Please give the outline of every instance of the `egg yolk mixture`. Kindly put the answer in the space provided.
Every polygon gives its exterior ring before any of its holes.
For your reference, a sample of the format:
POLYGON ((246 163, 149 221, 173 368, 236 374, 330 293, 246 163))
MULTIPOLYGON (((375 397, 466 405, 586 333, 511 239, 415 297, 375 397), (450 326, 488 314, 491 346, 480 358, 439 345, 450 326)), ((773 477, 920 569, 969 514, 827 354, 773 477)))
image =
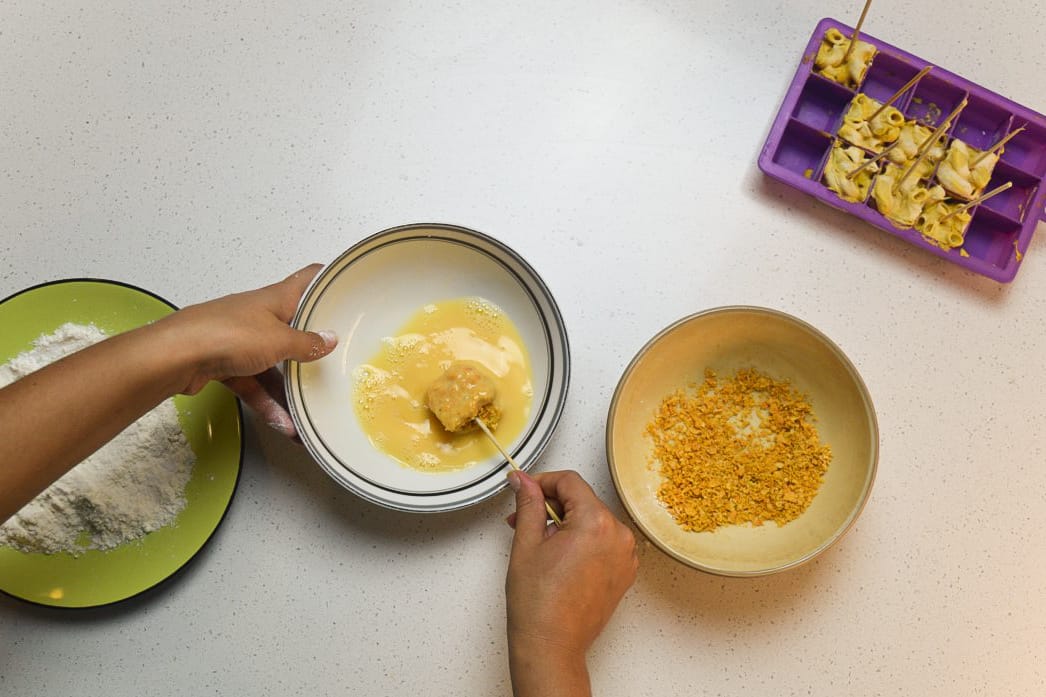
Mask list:
POLYGON ((455 434, 448 433, 425 405, 426 391, 452 363, 466 361, 479 366, 493 377, 497 390, 494 402, 503 416, 494 435, 506 446, 519 436, 529 420, 533 391, 530 360, 517 328, 500 308, 486 300, 475 297, 450 299, 424 306, 393 336, 384 338, 380 349, 371 359, 353 370, 354 407, 361 426, 373 445, 405 466, 427 472, 444 472, 465 469, 498 452, 479 430, 455 434))

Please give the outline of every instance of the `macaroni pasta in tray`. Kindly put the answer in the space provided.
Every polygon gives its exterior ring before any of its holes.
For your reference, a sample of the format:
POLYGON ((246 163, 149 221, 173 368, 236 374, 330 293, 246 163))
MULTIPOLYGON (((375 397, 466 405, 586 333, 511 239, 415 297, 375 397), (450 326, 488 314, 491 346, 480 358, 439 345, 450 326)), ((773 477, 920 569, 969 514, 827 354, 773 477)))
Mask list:
POLYGON ((823 19, 815 28, 758 160, 764 173, 967 269, 1003 283, 1014 279, 1039 220, 1046 220, 1046 117, 865 33, 847 57, 853 29, 832 19, 823 19))

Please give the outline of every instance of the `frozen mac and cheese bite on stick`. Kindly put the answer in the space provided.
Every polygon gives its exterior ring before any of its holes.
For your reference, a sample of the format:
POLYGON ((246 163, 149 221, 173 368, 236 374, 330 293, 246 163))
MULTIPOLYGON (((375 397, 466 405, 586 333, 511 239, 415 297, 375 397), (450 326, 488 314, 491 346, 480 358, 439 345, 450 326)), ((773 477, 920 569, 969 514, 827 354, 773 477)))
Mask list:
POLYGON ((459 433, 476 428, 475 421, 480 418, 490 430, 495 430, 500 422, 501 414, 494 402, 497 392, 494 380, 476 365, 465 362, 453 363, 429 388, 426 394, 426 404, 447 431, 453 433, 459 433))

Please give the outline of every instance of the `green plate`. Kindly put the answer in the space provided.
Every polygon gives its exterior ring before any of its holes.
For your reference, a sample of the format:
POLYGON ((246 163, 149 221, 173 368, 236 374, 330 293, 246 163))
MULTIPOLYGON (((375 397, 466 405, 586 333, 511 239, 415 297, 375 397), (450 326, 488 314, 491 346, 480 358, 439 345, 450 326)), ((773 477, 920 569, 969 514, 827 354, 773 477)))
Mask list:
MULTIPOLYGON (((67 554, 30 554, 0 546, 0 591, 29 602, 56 607, 93 607, 122 601, 152 588, 182 568, 208 541, 223 518, 237 486, 243 454, 242 417, 238 400, 222 386, 213 382, 196 395, 174 398, 181 425, 197 458, 186 492, 187 504, 174 524, 108 551, 88 551, 77 557, 67 554)), ((0 364, 31 348, 33 340, 67 322, 94 324, 108 334, 119 333, 156 320, 178 309, 167 301, 144 290, 118 282, 89 279, 62 280, 26 289, 0 302, 0 364)))

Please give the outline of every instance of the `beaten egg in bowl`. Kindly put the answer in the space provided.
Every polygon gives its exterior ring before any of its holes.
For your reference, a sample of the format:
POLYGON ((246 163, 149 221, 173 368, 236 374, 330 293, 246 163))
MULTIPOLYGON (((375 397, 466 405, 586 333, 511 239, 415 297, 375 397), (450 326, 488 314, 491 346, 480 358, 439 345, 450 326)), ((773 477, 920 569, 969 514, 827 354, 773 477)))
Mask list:
POLYGON ((450 299, 426 305, 412 316, 395 335, 383 338, 381 347, 371 358, 353 370, 355 413, 372 445, 405 466, 428 472, 452 471, 472 466, 496 453, 496 449, 478 430, 455 434, 446 431, 425 403, 425 392, 453 362, 465 361, 477 365, 493 378, 497 391, 495 402, 502 415, 497 431, 498 437, 511 443, 522 431, 529 419, 533 390, 529 357, 518 330, 504 311, 486 299, 474 297, 450 299))

